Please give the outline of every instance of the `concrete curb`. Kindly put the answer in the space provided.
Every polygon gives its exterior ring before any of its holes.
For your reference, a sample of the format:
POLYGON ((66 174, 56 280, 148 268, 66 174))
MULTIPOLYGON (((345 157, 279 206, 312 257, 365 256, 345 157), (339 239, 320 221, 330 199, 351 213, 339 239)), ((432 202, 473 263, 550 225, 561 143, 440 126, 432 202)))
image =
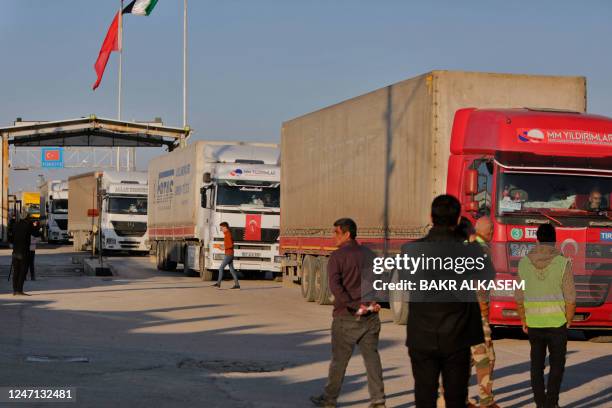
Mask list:
POLYGON ((85 275, 92 276, 112 276, 116 275, 113 267, 104 259, 102 265, 100 263, 99 258, 83 258, 83 266, 85 275))

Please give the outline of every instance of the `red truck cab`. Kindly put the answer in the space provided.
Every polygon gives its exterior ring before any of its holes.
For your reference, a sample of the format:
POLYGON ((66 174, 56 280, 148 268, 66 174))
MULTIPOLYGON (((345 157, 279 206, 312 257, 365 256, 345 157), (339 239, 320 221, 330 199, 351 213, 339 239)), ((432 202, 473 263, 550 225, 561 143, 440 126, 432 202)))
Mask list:
MULTIPOLYGON (((557 228, 557 245, 564 255, 572 258, 577 297, 577 308, 573 327, 588 329, 612 329, 612 119, 600 116, 563 111, 520 109, 497 110, 468 108, 456 112, 452 131, 447 183, 447 192, 460 198, 464 215, 473 221, 484 215, 490 216, 494 224, 494 236, 491 249, 498 279, 516 279, 518 262, 536 242, 535 233, 540 224, 550 222, 557 228)), ((512 292, 499 291, 491 293, 490 322, 493 327, 520 325, 512 292)))

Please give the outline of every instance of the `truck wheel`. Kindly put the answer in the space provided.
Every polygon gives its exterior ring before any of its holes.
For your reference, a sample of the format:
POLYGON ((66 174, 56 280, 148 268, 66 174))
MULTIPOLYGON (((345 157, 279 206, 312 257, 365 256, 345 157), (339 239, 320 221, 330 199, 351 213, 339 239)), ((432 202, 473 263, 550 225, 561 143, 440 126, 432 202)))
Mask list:
POLYGON ((328 257, 319 257, 318 261, 317 276, 317 286, 319 287, 317 299, 317 303, 321 305, 329 305, 333 304, 334 298, 329 288, 328 274, 327 271, 328 257))
POLYGON ((170 271, 176 271, 177 267, 177 262, 169 259, 169 255, 167 254, 166 253, 165 262, 165 270, 170 271))
POLYGON ((317 258, 311 255, 307 255, 304 260, 302 266, 301 289, 302 295, 306 301, 311 302, 315 301, 315 294, 314 290, 315 280, 315 263, 317 262, 317 258))
POLYGON ((177 262, 170 259, 170 246, 168 242, 163 242, 161 251, 162 257, 162 264, 163 270, 168 271, 175 271, 177 266, 177 262))
MULTIPOLYGON (((390 306, 393 316, 394 323, 400 325, 405 325, 407 324, 409 308, 408 307, 408 300, 405 291, 394 291, 396 290, 388 292, 390 306)), ((393 283, 397 283, 400 280, 398 271, 394 269, 391 280, 393 283)))

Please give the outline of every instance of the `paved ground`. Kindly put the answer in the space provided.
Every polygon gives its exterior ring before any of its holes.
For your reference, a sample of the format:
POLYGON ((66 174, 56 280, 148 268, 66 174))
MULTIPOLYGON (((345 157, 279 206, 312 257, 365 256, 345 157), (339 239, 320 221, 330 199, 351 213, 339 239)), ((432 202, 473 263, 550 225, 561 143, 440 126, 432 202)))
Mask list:
MULTIPOLYGON (((78 407, 168 407, 181 406, 224 407, 309 407, 307 397, 320 391, 324 383, 330 350, 329 343, 330 308, 301 301, 298 288, 285 288, 273 281, 243 281, 241 291, 217 290, 195 278, 184 277, 181 273, 158 273, 147 258, 114 258, 110 260, 120 275, 110 278, 83 276, 71 263, 72 255, 67 248, 37 250, 40 278, 35 282, 26 282, 26 288, 33 296, 26 298, 13 298, 6 277, 9 262, 8 251, 0 251, 0 295, 0 386, 51 385, 77 387, 78 407), (67 357, 87 357, 87 363, 53 362, 27 362, 28 356, 67 357)), ((561 401, 563 407, 612 406, 612 345, 573 340, 569 344, 568 364, 561 401)), ((499 403, 504 407, 530 406, 528 343, 518 337, 495 341, 497 357, 495 386, 499 403)), ((413 386, 407 354, 403 344, 405 328, 393 325, 384 313, 381 348, 389 407, 413 407, 413 386)), ((361 359, 357 354, 349 366, 341 401, 344 407, 367 407, 367 391, 361 359)))

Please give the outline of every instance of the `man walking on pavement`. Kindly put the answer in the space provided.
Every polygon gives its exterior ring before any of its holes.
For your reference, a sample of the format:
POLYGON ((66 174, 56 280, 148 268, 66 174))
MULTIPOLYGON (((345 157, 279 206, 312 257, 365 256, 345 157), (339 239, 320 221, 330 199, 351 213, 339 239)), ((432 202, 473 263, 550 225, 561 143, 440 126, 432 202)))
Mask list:
POLYGON ((523 331, 528 335, 531 348, 531 384, 537 408, 557 408, 566 359, 567 343, 567 332, 574 316, 576 303, 576 294, 570 261, 555 248, 556 236, 555 228, 550 224, 541 224, 537 231, 538 243, 527 256, 520 260, 518 270, 520 278, 524 283, 524 290, 516 290, 515 295, 518 311, 523 327, 523 331), (550 368, 547 386, 544 385, 544 369, 547 348, 550 352, 549 359, 550 368))
POLYGON ((378 347, 381 325, 378 314, 380 307, 376 302, 363 302, 362 297, 362 273, 371 276, 374 256, 373 252, 356 242, 357 226, 351 218, 341 218, 334 223, 334 241, 338 249, 333 252, 329 259, 327 269, 330 290, 334 296, 333 320, 331 329, 332 355, 327 382, 323 394, 311 397, 311 402, 317 407, 335 408, 344 378, 346 369, 356 344, 359 346, 365 365, 371 402, 369 406, 373 408, 385 408, 385 398, 382 367, 378 347))
POLYGON ((14 224, 13 228, 12 241, 13 249, 12 253, 13 285, 13 296, 30 296, 23 291, 27 271, 30 248, 31 231, 32 229, 30 220, 22 218, 14 224))
MULTIPOLYGON (((465 408, 468 395, 468 388, 470 372, 470 347, 484 342, 481 314, 475 294, 469 297, 469 301, 453 301, 454 296, 445 298, 438 293, 427 292, 411 294, 407 326, 407 345, 410 357, 415 385, 415 408, 435 408, 438 395, 439 377, 442 376, 445 404, 447 408, 465 408)), ((415 243, 408 242, 402 246, 402 253, 412 257, 429 257, 442 259, 454 254, 464 257, 468 255, 474 258, 486 258, 481 247, 474 244, 464 244, 465 238, 457 229, 460 219, 461 204, 454 196, 442 195, 434 199, 431 206, 431 217, 433 225, 427 236, 415 243)), ((421 276, 439 276, 439 270, 422 271, 421 276)), ((485 260, 485 270, 491 272, 491 265, 485 260)))
POLYGON ((234 254, 234 244, 229 225, 227 222, 221 222, 220 227, 224 235, 224 251, 225 255, 223 260, 219 268, 218 275, 218 281, 213 285, 220 289, 224 273, 225 266, 228 266, 231 274, 234 280, 234 286, 230 289, 240 289, 240 287, 236 272, 235 272, 233 264, 234 254))

